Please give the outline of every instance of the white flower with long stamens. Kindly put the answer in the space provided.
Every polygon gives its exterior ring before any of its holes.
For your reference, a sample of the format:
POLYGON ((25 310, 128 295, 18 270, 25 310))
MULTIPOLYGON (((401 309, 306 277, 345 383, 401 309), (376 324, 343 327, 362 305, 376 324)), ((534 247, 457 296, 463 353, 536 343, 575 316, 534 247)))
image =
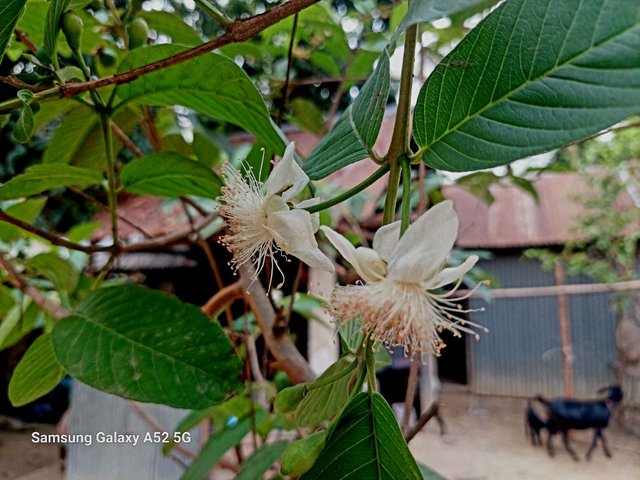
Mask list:
POLYGON ((219 211, 225 219, 231 233, 222 238, 222 243, 226 245, 233 254, 232 265, 236 268, 247 263, 251 263, 257 276, 264 266, 266 259, 270 258, 274 266, 281 272, 275 257, 275 252, 283 252, 298 258, 309 266, 333 272, 334 268, 332 263, 319 249, 314 235, 319 227, 319 213, 312 214, 300 208, 311 204, 318 199, 307 200, 296 205, 291 204, 294 197, 302 191, 310 180, 294 159, 295 146, 293 142, 288 145, 282 158, 275 166, 264 184, 256 179, 251 170, 246 171, 247 179, 237 170, 229 164, 225 165, 223 173, 226 183, 219 198, 223 203, 219 211))
POLYGON ((474 266, 478 259, 477 255, 470 255, 460 266, 444 269, 446 257, 452 248, 458 232, 458 220, 451 201, 444 201, 430 209, 413 223, 400 239, 400 221, 382 227, 374 234, 373 249, 363 247, 355 248, 348 240, 328 227, 320 227, 338 251, 354 268, 366 284, 335 287, 328 308, 339 327, 352 319, 362 321, 362 331, 373 340, 389 347, 401 346, 412 356, 421 352, 438 354, 444 344, 438 333, 448 330, 458 337, 463 332, 478 335, 470 327, 481 327, 466 320, 459 315, 465 313, 457 302, 469 296, 453 298, 453 294, 461 284, 463 276, 474 266), (454 289, 446 293, 436 293, 435 290, 455 282, 454 289))

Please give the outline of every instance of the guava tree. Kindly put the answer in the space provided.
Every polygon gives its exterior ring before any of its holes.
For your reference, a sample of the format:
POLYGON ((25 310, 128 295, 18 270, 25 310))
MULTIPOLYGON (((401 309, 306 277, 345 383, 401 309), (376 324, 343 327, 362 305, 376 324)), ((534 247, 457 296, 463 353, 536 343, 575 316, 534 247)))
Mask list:
MULTIPOLYGON (((65 373, 91 386, 125 398, 195 410, 177 429, 187 429, 206 419, 217 427, 183 477, 200 478, 251 431, 255 452, 233 468, 240 478, 258 478, 269 471, 306 479, 347 478, 423 478, 388 404, 375 391, 376 350, 401 346, 415 363, 443 348, 440 332, 477 334, 483 327, 468 323, 454 293, 478 259, 473 254, 448 267, 445 262, 457 236, 458 220, 449 200, 412 215, 413 165, 425 164, 432 169, 473 172, 552 150, 593 134, 640 113, 640 3, 626 0, 506 0, 480 18, 463 19, 496 3, 479 0, 339 3, 337 12, 353 4, 360 19, 351 30, 373 18, 372 39, 347 38, 335 11, 317 0, 292 0, 238 17, 211 1, 197 0, 198 10, 150 12, 139 1, 1 0, 0 52, 15 60, 0 107, 5 134, 28 145, 34 131, 46 125, 53 132, 41 160, 0 186, 2 241, 2 302, 7 312, 0 327, 0 341, 19 338, 26 328, 21 311, 31 308, 30 327, 41 321, 46 327, 16 369, 9 391, 13 403, 21 405, 48 392, 65 373), (201 310, 164 293, 109 279, 107 273, 120 254, 157 249, 198 238, 218 215, 225 221, 222 241, 230 251, 238 282, 218 288, 201 310), (334 272, 336 263, 326 253, 330 244, 360 279, 355 285, 337 285, 325 305, 340 333, 343 356, 316 379, 288 334, 287 307, 271 296, 286 281, 282 261, 293 258, 305 266, 334 272), (126 243, 119 233, 118 197, 123 194, 157 195, 181 202, 191 218, 192 231, 126 243), (63 235, 36 223, 49 191, 63 188, 105 203, 111 217, 111 243, 89 243, 90 225, 76 225, 63 235), (370 246, 356 246, 321 215, 383 177, 387 180, 382 220, 370 246), (288 103, 292 68, 296 56, 341 79, 335 96, 366 77, 329 131, 319 121, 318 103, 299 96, 288 103), (413 74, 420 29, 448 17, 459 32, 476 24, 453 49, 453 34, 412 105, 413 74), (370 178, 335 196, 319 194, 323 178, 367 157, 380 165, 370 178), (395 122, 388 151, 374 152, 391 87, 390 59, 402 42, 401 67, 395 122), (208 131, 212 125, 223 135, 232 127, 252 134, 256 145, 243 162, 227 161, 208 131), (283 116, 324 135, 311 154, 303 159, 279 129, 283 116), (276 392, 263 375, 254 345, 258 336, 293 385, 276 392), (248 304, 255 330, 245 328, 249 315, 235 319, 229 305, 240 298, 248 304), (96 252, 110 256, 103 269, 90 274, 80 268, 96 252), (271 441, 276 430, 295 430, 296 441, 271 441), (284 86, 271 88, 279 65, 286 67, 284 86), (236 412, 237 423, 215 423, 225 410, 236 412), (191 117, 191 135, 174 134, 191 117), (390 36, 373 34, 387 25, 394 25, 390 36)), ((329 115, 341 109, 339 101, 329 106, 329 115)), ((224 268, 210 255, 212 269, 224 268)))

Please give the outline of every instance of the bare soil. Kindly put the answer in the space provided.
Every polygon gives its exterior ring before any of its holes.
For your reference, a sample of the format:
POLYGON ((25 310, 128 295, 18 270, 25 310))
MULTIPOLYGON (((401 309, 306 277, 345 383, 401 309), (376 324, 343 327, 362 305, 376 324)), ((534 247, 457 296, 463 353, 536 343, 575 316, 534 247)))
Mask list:
MULTIPOLYGON (((524 434, 524 399, 471 395, 465 387, 445 384, 442 400, 446 405, 442 410, 448 433, 441 437, 436 422, 431 422, 411 441, 411 449, 418 460, 434 469, 449 480, 640 480, 640 439, 626 433, 615 420, 605 433, 613 453, 613 459, 606 459, 599 445, 590 463, 584 460, 575 463, 565 450, 560 439, 556 438, 556 457, 550 458, 544 448, 532 446, 524 434)), ((31 444, 31 432, 55 433, 55 426, 39 425, 22 431, 0 430, 0 480, 15 480, 27 475, 23 480, 51 480, 61 477, 58 445, 31 444)), ((571 442, 578 453, 584 456, 591 440, 591 432, 574 432, 571 442)))
POLYGON ((524 433, 524 411, 526 399, 471 395, 465 387, 445 383, 442 400, 447 405, 441 410, 448 432, 440 437, 436 422, 431 422, 411 442, 411 450, 419 461, 431 467, 449 480, 640 480, 640 439, 627 433, 615 419, 605 432, 613 457, 606 458, 599 443, 590 463, 583 459, 592 439, 591 431, 575 431, 570 442, 582 458, 578 463, 571 459, 558 436, 554 439, 556 454, 553 458, 549 457, 545 448, 532 446, 524 433))
MULTIPOLYGON (((59 445, 47 444, 35 444, 31 442, 31 433, 35 431, 46 434, 55 433, 55 425, 35 425, 23 429, 15 430, 6 428, 0 429, 0 480, 15 480, 25 475, 53 465, 58 469, 60 465, 60 450, 59 445)), ((54 480, 49 474, 48 480, 54 480)))

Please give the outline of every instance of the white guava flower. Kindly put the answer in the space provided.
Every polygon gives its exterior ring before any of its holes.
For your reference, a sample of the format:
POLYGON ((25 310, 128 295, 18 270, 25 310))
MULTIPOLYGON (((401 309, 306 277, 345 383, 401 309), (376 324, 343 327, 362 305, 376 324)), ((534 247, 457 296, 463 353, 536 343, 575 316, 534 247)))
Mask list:
POLYGON ((477 335, 470 327, 480 327, 461 318, 461 306, 455 302, 467 297, 451 298, 452 293, 460 286, 463 277, 478 261, 477 255, 471 255, 460 266, 444 269, 446 257, 452 248, 458 232, 458 220, 451 201, 445 201, 433 207, 415 221, 400 239, 400 221, 382 227, 374 234, 373 249, 363 247, 355 248, 347 239, 328 227, 320 227, 338 251, 354 268, 359 275, 366 283, 347 286, 336 286, 327 308, 339 326, 353 319, 362 321, 362 331, 372 339, 389 347, 401 346, 412 356, 421 352, 438 354, 444 344, 438 333, 448 329, 456 336, 461 336, 461 331, 477 335), (455 282, 455 287, 449 293, 437 293, 433 291, 455 282))
POLYGON ((236 269, 242 265, 252 264, 256 277, 264 267, 266 259, 270 258, 274 267, 281 271, 275 257, 275 252, 283 252, 298 258, 309 266, 333 272, 334 268, 332 263, 319 249, 314 235, 319 227, 319 213, 312 214, 300 208, 313 204, 318 199, 311 199, 292 206, 292 199, 302 191, 309 181, 308 177, 294 159, 295 146, 293 142, 288 145, 282 158, 275 166, 264 184, 256 179, 252 171, 247 169, 246 178, 230 164, 225 165, 223 172, 226 182, 219 199, 223 204, 220 208, 220 213, 225 219, 231 233, 221 240, 233 254, 232 264, 236 269))

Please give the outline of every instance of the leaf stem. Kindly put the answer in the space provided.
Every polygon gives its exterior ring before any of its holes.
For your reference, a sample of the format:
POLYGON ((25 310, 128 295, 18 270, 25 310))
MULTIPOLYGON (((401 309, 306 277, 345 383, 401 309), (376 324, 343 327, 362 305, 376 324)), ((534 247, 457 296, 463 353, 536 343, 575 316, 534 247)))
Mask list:
POLYGON ((232 22, 225 14, 209 2, 206 0, 195 0, 196 5, 201 9, 222 28, 226 29, 232 22))
POLYGON ((402 155, 400 158, 400 162, 402 173, 402 188, 403 186, 402 196, 401 219, 400 236, 402 236, 410 225, 411 205, 411 170, 409 161, 406 155, 402 155))
POLYGON ((384 207, 382 225, 386 225, 394 221, 400 176, 400 169, 396 160, 392 162, 391 159, 388 164, 390 168, 390 174, 388 182, 387 193, 384 207))
POLYGON ((113 152, 113 140, 110 115, 101 112, 100 117, 105 144, 107 164, 108 192, 108 202, 111 218, 112 227, 113 245, 119 247, 118 228, 117 200, 115 170, 115 164, 113 152))
POLYGON ((390 167, 389 164, 384 164, 370 176, 357 185, 333 198, 327 200, 323 202, 304 208, 306 210, 311 213, 315 213, 327 209, 344 201, 354 196, 368 187, 384 176, 388 172, 390 167))
POLYGON ((335 382, 346 376, 350 374, 355 370, 358 365, 358 363, 355 359, 348 367, 338 372, 334 375, 329 376, 325 378, 319 379, 307 385, 307 389, 311 390, 323 387, 335 382))
POLYGON ((376 390, 376 379, 375 374, 376 370, 375 361, 375 357, 373 347, 373 340, 369 337, 368 337, 365 344, 365 355, 367 374, 368 391, 371 396, 376 390))
POLYGON ((400 156, 409 152, 409 140, 410 106, 414 67, 418 28, 415 24, 407 29, 405 40, 398 104, 391 142, 386 158, 390 166, 390 174, 383 216, 383 226, 394 221, 398 188, 400 177, 400 167, 398 163, 400 156))

